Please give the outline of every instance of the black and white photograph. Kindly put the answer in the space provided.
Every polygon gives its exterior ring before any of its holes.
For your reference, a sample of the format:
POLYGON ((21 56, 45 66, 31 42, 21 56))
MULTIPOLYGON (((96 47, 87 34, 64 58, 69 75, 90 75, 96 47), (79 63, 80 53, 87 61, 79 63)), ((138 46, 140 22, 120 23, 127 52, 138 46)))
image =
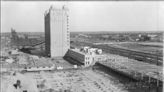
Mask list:
POLYGON ((26 0, 23 1, 19 0, 1 0, 1 10, 0 53, 0 92, 163 92, 163 83, 164 79, 163 74, 163 65, 164 17, 164 1, 142 0, 106 0, 102 1, 96 0, 84 0, 80 1, 72 0, 55 1, 51 0, 45 1, 47 0, 26 0))

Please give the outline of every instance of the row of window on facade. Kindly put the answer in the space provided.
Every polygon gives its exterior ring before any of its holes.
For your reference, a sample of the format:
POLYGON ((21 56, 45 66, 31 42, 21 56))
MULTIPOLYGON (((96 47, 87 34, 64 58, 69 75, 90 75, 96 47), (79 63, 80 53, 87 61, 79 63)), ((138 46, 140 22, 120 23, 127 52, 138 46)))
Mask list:
POLYGON ((91 63, 89 62, 85 62, 86 65, 89 65, 91 63))
POLYGON ((84 59, 89 60, 90 57, 87 57, 84 59))

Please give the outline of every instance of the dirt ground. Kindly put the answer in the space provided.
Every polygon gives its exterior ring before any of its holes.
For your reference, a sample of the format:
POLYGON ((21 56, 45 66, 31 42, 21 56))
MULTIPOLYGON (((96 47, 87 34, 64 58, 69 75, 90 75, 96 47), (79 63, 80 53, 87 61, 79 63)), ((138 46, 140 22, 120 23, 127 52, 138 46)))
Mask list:
MULTIPOLYGON (((28 77, 29 79, 27 80, 33 80, 33 85, 35 85, 34 90, 37 84, 38 85, 38 89, 29 92, 47 92, 48 89, 54 90, 54 92, 127 92, 127 90, 125 90, 123 85, 119 83, 117 84, 115 84, 110 76, 104 75, 103 74, 98 72, 99 71, 87 70, 72 70, 68 71, 64 71, 48 72, 39 72, 41 73, 32 72, 21 75, 26 77, 20 79, 23 79, 21 80, 27 83, 21 83, 23 84, 27 84, 31 85, 31 82, 25 81, 28 77), (68 91, 65 91, 66 90, 68 91)), ((11 92, 11 87, 8 87, 14 82, 11 77, 3 76, 3 79, 2 86, 5 88, 1 89, 1 92, 9 92, 8 89, 11 92)), ((27 91, 29 89, 31 89, 27 87, 27 91)))

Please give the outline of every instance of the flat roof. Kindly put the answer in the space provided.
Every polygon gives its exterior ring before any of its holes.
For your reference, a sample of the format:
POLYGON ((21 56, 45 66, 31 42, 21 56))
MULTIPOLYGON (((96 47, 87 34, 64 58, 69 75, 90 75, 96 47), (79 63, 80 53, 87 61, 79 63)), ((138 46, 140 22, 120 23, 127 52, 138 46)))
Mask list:
POLYGON ((27 67, 48 67, 53 66, 53 64, 49 59, 43 58, 41 58, 37 60, 35 59, 33 59, 31 64, 27 65, 27 67))
POLYGON ((77 52, 84 55, 88 55, 93 56, 88 53, 86 53, 79 50, 81 49, 68 49, 76 52, 77 52))

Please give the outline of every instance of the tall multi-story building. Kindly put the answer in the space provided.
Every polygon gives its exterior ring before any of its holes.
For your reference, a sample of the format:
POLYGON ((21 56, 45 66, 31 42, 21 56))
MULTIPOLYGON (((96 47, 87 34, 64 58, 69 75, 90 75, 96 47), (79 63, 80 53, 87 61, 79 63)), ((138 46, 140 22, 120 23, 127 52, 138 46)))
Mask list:
POLYGON ((68 22, 69 24, 68 8, 64 6, 60 8, 54 7, 52 5, 48 11, 46 11, 45 16, 45 46, 46 54, 51 57, 63 57, 66 53, 70 47, 70 38, 69 27, 68 22))

